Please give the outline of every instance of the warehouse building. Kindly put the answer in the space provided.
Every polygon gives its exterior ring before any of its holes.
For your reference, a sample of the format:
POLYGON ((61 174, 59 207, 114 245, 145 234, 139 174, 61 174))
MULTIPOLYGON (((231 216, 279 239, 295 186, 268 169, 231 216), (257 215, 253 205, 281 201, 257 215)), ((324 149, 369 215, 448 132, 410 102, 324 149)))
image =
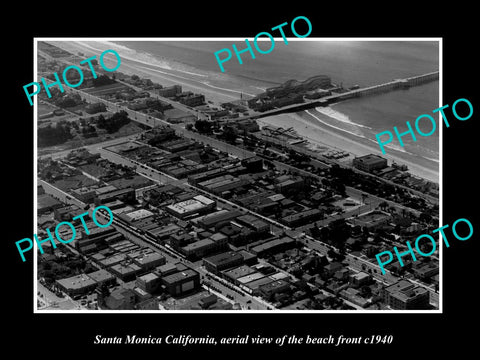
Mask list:
POLYGON ((296 244, 296 240, 286 236, 279 239, 275 239, 254 247, 248 250, 259 257, 264 257, 267 255, 278 253, 278 252, 293 248, 296 244))
POLYGON ((236 210, 231 210, 223 209, 210 214, 204 216, 196 220, 197 224, 204 229, 215 228, 215 230, 219 229, 222 226, 232 220, 243 214, 236 210))
POLYGON ((177 217, 182 219, 194 214, 204 214, 209 212, 216 207, 216 202, 202 195, 197 195, 191 199, 173 204, 166 207, 166 211, 177 217))
POLYGON ((171 274, 161 278, 161 282, 167 292, 172 296, 179 296, 194 292, 200 287, 200 278, 199 273, 193 270, 188 268, 188 269, 171 274))
POLYGON ((238 266, 243 264, 244 260, 242 255, 234 251, 227 252, 208 257, 203 259, 203 264, 207 271, 217 274, 221 271, 234 267, 238 266))

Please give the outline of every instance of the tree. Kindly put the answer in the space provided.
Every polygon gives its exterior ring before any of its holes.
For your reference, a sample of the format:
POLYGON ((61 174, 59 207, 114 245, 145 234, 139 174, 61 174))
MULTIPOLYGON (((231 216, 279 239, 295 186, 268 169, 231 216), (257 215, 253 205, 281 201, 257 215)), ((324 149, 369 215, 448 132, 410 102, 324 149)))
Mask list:
POLYGON ((101 114, 97 117, 96 122, 96 123, 99 128, 105 128, 107 126, 105 116, 104 118, 103 114, 101 114))
POLYGON ((200 120, 200 119, 196 121, 194 125, 196 129, 199 133, 210 133, 212 128, 212 123, 206 120, 200 120))
POLYGON ((238 133, 237 129, 232 126, 224 126, 223 132, 223 136, 227 142, 231 143, 235 143, 236 139, 237 139, 238 133))
POLYGON ((115 113, 106 121, 103 115, 99 115, 95 120, 96 125, 100 128, 106 130, 110 134, 116 132, 123 126, 127 124, 132 120, 128 117, 128 113, 123 110, 119 112, 115 113))
POLYGON ((425 212, 421 212, 421 214, 419 216, 419 220, 423 222, 428 223, 430 222, 432 218, 431 215, 425 212))
POLYGON ((351 230, 350 226, 346 223, 345 219, 342 218, 337 220, 330 222, 328 226, 330 230, 330 238, 336 247, 344 246, 345 241, 349 238, 351 234, 351 230))
POLYGON ((108 76, 104 75, 101 75, 95 79, 93 79, 93 86, 96 87, 107 85, 114 83, 115 83, 115 80, 110 79, 108 76))
POLYGON ((63 121, 59 121, 54 128, 50 124, 46 127, 38 128, 37 135, 38 133, 38 146, 41 147, 56 145, 61 144, 72 138, 70 131, 70 123, 63 121))
POLYGON ((370 287, 366 285, 365 285, 360 288, 360 295, 365 298, 368 298, 372 296, 372 291, 370 287))
POLYGON ((382 202, 378 205, 381 210, 386 211, 384 210, 388 207, 388 203, 385 201, 382 202))

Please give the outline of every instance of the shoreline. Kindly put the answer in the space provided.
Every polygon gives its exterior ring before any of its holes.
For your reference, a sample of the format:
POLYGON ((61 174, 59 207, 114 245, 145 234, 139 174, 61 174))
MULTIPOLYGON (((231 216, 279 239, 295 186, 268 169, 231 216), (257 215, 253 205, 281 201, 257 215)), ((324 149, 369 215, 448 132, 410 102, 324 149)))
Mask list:
MULTIPOLYGON (((341 134, 317 122, 306 113, 295 113, 275 115, 255 120, 262 126, 269 125, 279 127, 288 128, 293 126, 298 135, 309 141, 313 145, 327 147, 332 149, 345 151, 355 156, 361 156, 369 154, 378 154, 378 149, 373 145, 368 144, 368 140, 362 141, 356 139, 354 135, 341 134)), ((408 154, 402 154, 389 149, 390 154, 380 155, 388 160, 390 167, 393 161, 399 164, 404 164, 408 166, 408 172, 414 175, 439 184, 439 173, 433 169, 435 162, 424 159, 424 164, 419 164, 410 159, 408 154), (426 162, 431 162, 430 167, 425 166, 426 162)))
MULTIPOLYGON (((194 78, 203 74, 188 74, 178 70, 164 68, 154 64, 148 65, 141 61, 123 57, 120 72, 129 75, 135 74, 142 77, 146 77, 165 86, 177 84, 182 85, 183 90, 197 92, 205 95, 206 101, 210 101, 217 105, 224 102, 240 99, 240 92, 249 93, 243 89, 250 89, 254 87, 250 85, 239 86, 236 79, 229 81, 227 77, 221 87, 209 84, 207 80, 198 80, 194 78), (227 88, 231 85, 231 89, 227 88)), ((283 114, 257 119, 259 125, 266 124, 287 128, 293 126, 299 135, 303 137, 313 145, 318 145, 340 150, 359 156, 379 152, 378 146, 366 139, 331 129, 326 125, 322 124, 309 113, 303 112, 283 114)), ((411 174, 439 184, 439 164, 420 156, 401 152, 390 148, 386 155, 379 154, 388 160, 390 165, 392 161, 407 165, 411 174), (416 159, 412 159, 415 155, 416 159)), ((98 55, 95 51, 84 45, 75 42, 57 41, 51 41, 57 46, 76 55, 80 51, 88 56, 98 55)), ((328 122, 329 116, 318 112, 314 115, 328 122)), ((107 46, 103 43, 99 43, 100 47, 107 46)), ((168 64, 166 57, 163 61, 168 64)))
MULTIPOLYGON (((249 98, 257 94, 263 92, 261 88, 250 85, 241 84, 239 79, 225 77, 220 86, 216 82, 201 74, 189 73, 171 68, 168 63, 168 59, 164 58, 163 60, 170 68, 166 68, 155 64, 147 64, 141 60, 137 60, 126 57, 122 57, 122 62, 118 71, 127 75, 135 75, 148 78, 155 82, 159 82, 162 86, 181 85, 183 91, 188 91, 197 92, 205 95, 206 100, 212 101, 215 105, 240 99, 240 92, 249 98)), ((77 42, 52 41, 53 44, 75 55, 79 52, 85 53, 85 57, 96 55, 99 53, 77 42)), ((104 43, 99 43, 99 47, 103 47, 107 48, 104 43)))

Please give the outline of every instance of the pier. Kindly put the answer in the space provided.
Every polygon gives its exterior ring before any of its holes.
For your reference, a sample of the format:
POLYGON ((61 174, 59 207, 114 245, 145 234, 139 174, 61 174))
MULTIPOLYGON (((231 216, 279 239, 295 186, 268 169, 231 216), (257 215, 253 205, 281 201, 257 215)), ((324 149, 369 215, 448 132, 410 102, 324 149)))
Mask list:
POLYGON ((428 82, 435 81, 439 79, 439 72, 437 71, 421 75, 402 79, 396 79, 392 81, 385 83, 368 87, 358 89, 349 91, 342 93, 332 95, 322 98, 329 103, 350 98, 370 95, 387 92, 392 90, 401 89, 407 89, 413 86, 417 86, 428 82))
POLYGON ((329 104, 352 98, 378 94, 400 89, 407 89, 411 87, 421 85, 430 82, 439 80, 439 71, 437 71, 402 79, 395 79, 385 83, 343 92, 323 97, 317 100, 294 104, 279 108, 256 113, 248 116, 239 117, 234 119, 226 119, 226 121, 239 121, 249 119, 255 119, 274 115, 282 113, 295 112, 311 108, 328 106, 329 104))

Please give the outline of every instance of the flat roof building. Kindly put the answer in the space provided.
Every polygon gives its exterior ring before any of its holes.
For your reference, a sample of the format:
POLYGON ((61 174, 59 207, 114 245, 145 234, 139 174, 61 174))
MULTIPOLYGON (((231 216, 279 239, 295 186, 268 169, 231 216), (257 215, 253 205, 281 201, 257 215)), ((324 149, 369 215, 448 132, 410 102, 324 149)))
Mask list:
POLYGON ((112 273, 123 281, 127 282, 135 279, 137 274, 141 272, 142 270, 139 266, 133 263, 131 264, 122 264, 120 263, 110 267, 110 269, 112 273))
POLYGON ((402 310, 425 309, 429 307, 429 291, 422 287, 416 285, 407 280, 403 279, 383 289, 383 298, 385 303, 395 310, 402 310))
POLYGON ((250 267, 246 265, 242 265, 237 267, 236 267, 229 270, 225 270, 221 273, 223 273, 223 277, 235 283, 237 283, 237 279, 241 278, 248 275, 256 272, 256 270, 255 270, 250 267))
POLYGON ((249 214, 244 214, 246 215, 239 216, 235 221, 243 225, 244 225, 258 233, 263 233, 268 232, 269 228, 270 228, 269 224, 257 217, 253 215, 249 214))
POLYGON ((259 291, 264 297, 268 299, 269 298, 274 294, 284 292, 290 289, 290 285, 287 281, 283 280, 279 280, 271 281, 271 282, 263 284, 264 285, 259 286, 259 291))
POLYGON ((160 254, 156 252, 152 252, 152 253, 145 254, 139 257, 134 258, 133 261, 135 264, 142 268, 143 271, 147 271, 153 269, 166 263, 166 258, 160 254))
POLYGON ((156 292, 161 283, 160 281, 160 277, 157 275, 153 273, 147 273, 147 274, 137 277, 136 281, 136 285, 141 289, 146 292, 150 294, 156 292))
POLYGON ((176 264, 169 263, 164 264, 166 265, 158 266, 153 272, 160 277, 166 276, 176 272, 178 271, 176 266, 174 265, 176 264))
POLYGON ((122 214, 121 217, 125 219, 129 222, 131 223, 136 221, 143 220, 150 217, 153 217, 154 215, 155 214, 150 211, 145 209, 139 209, 134 211, 122 214))
MULTIPOLYGON (((239 278, 237 278, 237 282, 240 284, 246 284, 253 281, 266 277, 267 276, 259 272, 253 272, 255 273, 251 273, 239 278)), ((269 279, 272 281, 274 280, 269 279)))
POLYGON ((203 259, 203 264, 208 271, 217 274, 221 271, 243 264, 244 260, 242 255, 234 251, 229 251, 227 252, 208 257, 203 259))
POLYGON ((279 239, 275 239, 253 247, 253 248, 249 249, 250 252, 258 256, 258 257, 262 257, 268 254, 273 254, 292 248, 296 245, 296 240, 286 236, 279 239))
POLYGON ((97 285, 104 284, 104 283, 108 285, 113 285, 116 283, 116 279, 114 275, 111 274, 111 273, 104 269, 100 269, 96 271, 88 274, 87 274, 91 279, 95 281, 97 285))
POLYGON ((78 295, 82 295, 87 293, 95 289, 97 285, 96 281, 91 278, 85 274, 80 274, 67 278, 56 280, 56 284, 59 288, 70 296, 78 295))
POLYGON ((180 253, 181 251, 186 257, 193 258, 201 258, 207 255, 226 247, 227 245, 221 242, 216 242, 210 238, 206 238, 193 243, 191 243, 180 249, 180 253))
POLYGON ((243 214, 235 210, 231 210, 223 209, 204 216, 198 219, 197 220, 198 225, 206 229, 213 227, 216 229, 219 225, 234 219, 243 214))
POLYGON ((208 212, 216 207, 216 202, 202 195, 197 195, 191 199, 166 206, 166 210, 170 213, 179 218, 183 218, 197 213, 202 214, 208 212))
POLYGON ((263 277, 258 279, 241 285, 240 287, 242 288, 249 293, 253 295, 258 295, 261 293, 260 290, 262 286, 263 286, 271 283, 275 281, 268 277, 263 277))
POLYGON ((191 269, 184 270, 161 278, 161 282, 165 287, 166 291, 173 296, 178 296, 190 293, 196 291, 200 286, 200 278, 199 273, 191 269))
POLYGON ((381 169, 387 167, 387 159, 377 155, 373 154, 363 156, 354 158, 353 161, 353 166, 358 169, 363 171, 370 172, 381 169))

